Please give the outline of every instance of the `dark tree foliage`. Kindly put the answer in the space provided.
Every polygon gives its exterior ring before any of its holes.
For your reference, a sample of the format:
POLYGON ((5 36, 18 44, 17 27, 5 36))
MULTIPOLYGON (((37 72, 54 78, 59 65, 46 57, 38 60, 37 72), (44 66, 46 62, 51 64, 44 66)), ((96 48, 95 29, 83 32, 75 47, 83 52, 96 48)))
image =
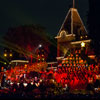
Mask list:
POLYGON ((5 43, 7 43, 8 47, 12 49, 18 53, 18 57, 20 53, 21 54, 25 56, 29 56, 37 52, 37 51, 39 44, 41 44, 46 52, 45 54, 46 58, 50 52, 49 47, 51 47, 52 44, 52 46, 54 45, 53 42, 55 40, 52 40, 51 36, 49 36, 46 32, 45 28, 39 25, 23 25, 25 26, 21 26, 14 28, 9 28, 8 31, 4 37, 5 43))
POLYGON ((39 49, 38 48, 39 44, 41 44, 43 49, 44 49, 45 53, 45 58, 46 56, 47 61, 52 61, 56 59, 56 41, 53 36, 49 35, 46 31, 45 28, 39 25, 23 25, 25 26, 21 26, 13 28, 9 28, 8 31, 4 37, 4 41, 7 46, 7 48, 11 49, 15 52, 14 53, 13 59, 19 58, 23 59, 22 58, 24 59, 25 57, 25 59, 31 57, 31 56, 34 57, 34 52, 36 55, 39 49))
POLYGON ((95 51, 96 55, 98 55, 99 57, 100 53, 100 33, 99 35, 100 31, 100 12, 99 14, 100 10, 100 0, 89 0, 89 7, 88 18, 88 22, 87 20, 88 26, 89 34, 92 39, 93 40, 92 45, 95 51))
POLYGON ((100 80, 96 80, 94 84, 94 87, 97 88, 100 86, 100 80))

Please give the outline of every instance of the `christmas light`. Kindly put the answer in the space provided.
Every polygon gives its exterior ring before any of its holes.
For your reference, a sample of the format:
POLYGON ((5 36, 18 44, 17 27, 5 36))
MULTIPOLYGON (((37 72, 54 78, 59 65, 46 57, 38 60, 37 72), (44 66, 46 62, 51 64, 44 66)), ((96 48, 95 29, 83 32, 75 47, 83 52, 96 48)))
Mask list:
POLYGON ((85 47, 85 43, 83 41, 81 44, 81 47, 85 47))

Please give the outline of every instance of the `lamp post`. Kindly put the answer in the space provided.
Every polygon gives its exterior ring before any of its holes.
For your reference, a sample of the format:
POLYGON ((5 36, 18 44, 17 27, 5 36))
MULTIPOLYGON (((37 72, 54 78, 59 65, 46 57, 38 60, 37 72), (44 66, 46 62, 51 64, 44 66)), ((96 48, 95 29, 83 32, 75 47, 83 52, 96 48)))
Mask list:
MULTIPOLYGON (((35 54, 38 49, 42 47, 42 44, 40 44, 35 48, 34 53, 35 54)), ((31 65, 32 63, 33 58, 31 54, 31 65)))
POLYGON ((39 62, 41 58, 40 53, 40 49, 43 47, 41 46, 43 45, 39 44, 37 49, 39 49, 37 61, 39 60, 39 62))

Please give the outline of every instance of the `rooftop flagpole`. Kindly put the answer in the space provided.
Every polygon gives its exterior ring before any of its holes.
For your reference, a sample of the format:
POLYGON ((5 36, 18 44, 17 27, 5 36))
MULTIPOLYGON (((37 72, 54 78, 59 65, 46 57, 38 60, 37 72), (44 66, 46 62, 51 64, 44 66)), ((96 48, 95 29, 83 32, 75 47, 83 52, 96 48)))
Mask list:
POLYGON ((73 0, 73 8, 75 8, 75 0, 73 0))
MULTIPOLYGON (((71 14, 72 12, 71 17, 71 34, 73 34, 73 9, 72 10, 71 14)), ((73 8, 75 7, 75 0, 73 0, 73 8)))

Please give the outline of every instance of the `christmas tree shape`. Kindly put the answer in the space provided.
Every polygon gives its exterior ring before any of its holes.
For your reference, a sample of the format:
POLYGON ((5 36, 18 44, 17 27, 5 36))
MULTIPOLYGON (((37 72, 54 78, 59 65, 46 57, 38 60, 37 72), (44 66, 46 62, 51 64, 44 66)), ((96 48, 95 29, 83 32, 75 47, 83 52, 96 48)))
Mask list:
POLYGON ((76 50, 74 51, 68 51, 66 55, 62 61, 62 65, 63 64, 67 66, 71 66, 69 67, 73 66, 75 67, 82 66, 88 66, 88 65, 87 61, 82 59, 81 56, 81 51, 80 50, 76 50))

